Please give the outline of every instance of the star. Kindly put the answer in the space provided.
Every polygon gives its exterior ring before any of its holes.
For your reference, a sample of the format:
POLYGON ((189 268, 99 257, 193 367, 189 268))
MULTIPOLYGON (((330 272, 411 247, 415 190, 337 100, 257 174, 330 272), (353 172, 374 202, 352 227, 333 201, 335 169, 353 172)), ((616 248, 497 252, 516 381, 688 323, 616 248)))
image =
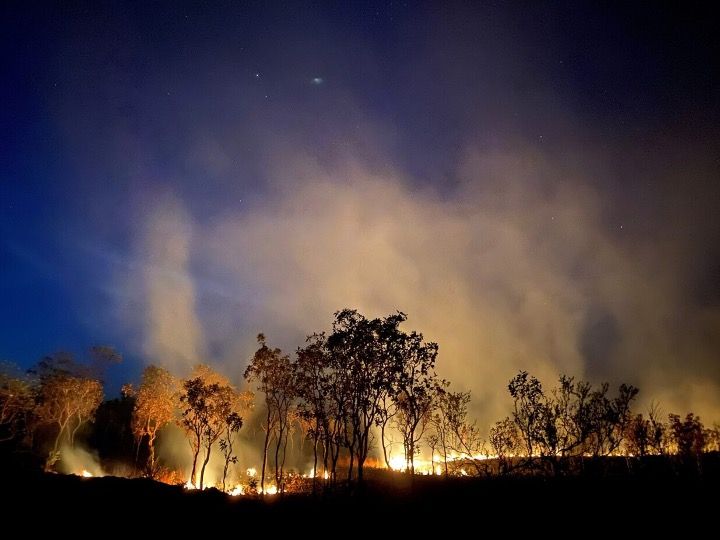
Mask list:
POLYGON ((314 77, 311 81, 312 84, 317 86, 323 84, 324 80, 323 78, 319 77, 314 77))

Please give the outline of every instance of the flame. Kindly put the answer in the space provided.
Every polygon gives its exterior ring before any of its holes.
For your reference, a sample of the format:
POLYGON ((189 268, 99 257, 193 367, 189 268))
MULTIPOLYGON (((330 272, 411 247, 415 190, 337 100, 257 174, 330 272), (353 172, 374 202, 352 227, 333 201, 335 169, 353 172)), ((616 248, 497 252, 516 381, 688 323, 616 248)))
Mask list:
POLYGON ((95 476, 87 470, 83 470, 81 474, 81 476, 86 478, 95 476))
MULTIPOLYGON (((265 489, 264 494, 269 495, 273 495, 277 494, 278 490, 276 486, 274 485, 270 485, 265 489)), ((260 489, 258 489, 258 493, 262 494, 264 492, 260 489)))
MULTIPOLYGON (((444 461, 442 457, 435 455, 430 460, 419 458, 414 459, 414 468, 415 474, 424 475, 442 475, 443 471, 442 462, 444 461)), ((452 453, 447 456, 447 463, 470 461, 479 461, 497 458, 497 455, 480 453, 475 454, 463 453, 452 453)), ((396 456, 391 456, 389 460, 389 468, 394 471, 401 472, 406 472, 408 469, 408 464, 401 454, 396 456)), ((468 473, 463 467, 459 472, 462 476, 468 476, 468 473)))
POLYGON ((238 484, 238 485, 228 492, 228 495, 233 496, 237 496, 244 495, 245 491, 243 486, 238 484))
POLYGON ((251 467, 246 470, 246 472, 247 476, 252 477, 256 477, 257 475, 257 470, 253 467, 251 467))

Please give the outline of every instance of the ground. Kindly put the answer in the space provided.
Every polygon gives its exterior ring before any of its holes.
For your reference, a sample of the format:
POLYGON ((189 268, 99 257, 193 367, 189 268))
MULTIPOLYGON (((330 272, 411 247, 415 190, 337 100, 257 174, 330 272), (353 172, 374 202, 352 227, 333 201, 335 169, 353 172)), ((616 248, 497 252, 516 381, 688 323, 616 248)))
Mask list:
POLYGON ((416 477, 412 482, 406 475, 380 474, 370 478, 364 487, 338 491, 329 495, 290 495, 261 498, 227 496, 218 491, 188 492, 181 487, 162 484, 147 479, 91 478, 17 471, 6 476, 6 521, 16 519, 27 525, 51 524, 59 531, 71 531, 78 536, 107 534, 143 537, 152 531, 160 533, 182 532, 184 537, 194 531, 204 538, 220 535, 248 533, 335 536, 351 538, 367 534, 385 536, 415 532, 424 537, 432 531, 466 535, 515 536, 519 534, 552 534, 556 536, 640 536, 677 529, 684 535, 708 525, 712 529, 720 485, 717 474, 650 477, 636 475, 552 478, 462 478, 416 477))

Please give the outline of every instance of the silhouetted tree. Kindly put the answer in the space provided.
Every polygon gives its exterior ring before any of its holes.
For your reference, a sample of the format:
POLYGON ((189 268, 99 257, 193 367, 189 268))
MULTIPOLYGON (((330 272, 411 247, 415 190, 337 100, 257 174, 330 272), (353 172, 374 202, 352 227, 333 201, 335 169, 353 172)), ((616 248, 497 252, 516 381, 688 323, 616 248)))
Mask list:
POLYGON ((592 420, 594 428, 591 438, 591 449, 594 457, 611 455, 619 449, 627 431, 627 426, 631 418, 631 404, 638 392, 638 388, 622 383, 619 388, 617 398, 607 398, 608 384, 604 383, 599 390, 593 392, 591 400, 592 420))
POLYGON ((517 454, 520 444, 517 429, 514 421, 508 417, 498 422, 490 429, 489 438, 490 445, 497 457, 500 474, 507 474, 512 468, 511 464, 513 457, 517 454))
POLYGON ((101 459, 117 462, 124 462, 128 465, 132 465, 134 461, 133 456, 135 455, 136 439, 132 431, 132 418, 135 402, 135 397, 123 391, 119 398, 103 401, 97 409, 88 441, 90 447, 97 450, 101 459))
MULTIPOLYGON (((431 418, 437 384, 437 377, 434 371, 439 346, 435 343, 425 343, 422 334, 415 332, 407 334, 399 330, 390 335, 390 347, 394 355, 395 365, 391 367, 392 382, 391 387, 391 394, 398 412, 395 422, 403 437, 403 444, 406 464, 410 474, 415 474, 414 459, 418 445, 431 418)), ((381 423, 386 416, 383 412, 384 407, 380 407, 378 416, 381 423)))
POLYGON ((265 476, 268 450, 271 439, 275 439, 275 451, 274 455, 276 486, 278 490, 282 490, 283 465, 285 458, 285 450, 290 429, 290 411, 295 395, 295 388, 294 369, 289 357, 278 348, 272 349, 268 347, 264 335, 259 333, 257 340, 260 345, 244 374, 245 379, 256 383, 258 391, 264 394, 266 407, 265 436, 263 452, 263 461, 261 473, 261 491, 265 494, 265 476))
POLYGON ((393 371, 396 367, 390 346, 396 342, 399 331, 398 327, 407 318, 402 312, 384 318, 368 319, 355 310, 346 309, 336 312, 331 335, 327 338, 327 345, 334 367, 338 374, 337 382, 346 392, 344 442, 350 453, 350 461, 347 478, 352 479, 354 464, 356 460, 358 480, 362 483, 363 475, 363 468, 371 446, 371 430, 379 421, 383 398, 392 390, 393 371))
POLYGON ((700 418, 689 412, 683 420, 678 414, 669 414, 670 434, 674 445, 679 456, 685 458, 699 456, 703 451, 705 444, 705 438, 704 427, 700 418))
POLYGON ((316 491, 318 472, 318 444, 323 444, 323 458, 324 472, 327 472, 328 433, 330 429, 330 401, 327 396, 330 390, 329 385, 331 379, 330 362, 324 334, 313 334, 307 338, 305 347, 297 349, 297 360, 294 365, 296 381, 296 392, 299 399, 298 411, 300 415, 307 423, 307 434, 312 439, 313 447, 313 491, 316 491))
POLYGON ((544 437, 543 431, 547 410, 542 386, 538 379, 529 375, 526 371, 522 371, 509 382, 508 389, 510 394, 514 401, 513 419, 518 429, 527 457, 533 457, 538 441, 542 441, 544 437))
POLYGON ((437 447, 443 457, 444 474, 449 475, 448 457, 470 462, 480 475, 483 471, 474 455, 481 453, 482 447, 482 440, 478 429, 475 423, 468 420, 468 407, 471 399, 470 392, 454 392, 447 390, 448 383, 444 381, 435 388, 435 411, 430 418, 437 438, 437 447))

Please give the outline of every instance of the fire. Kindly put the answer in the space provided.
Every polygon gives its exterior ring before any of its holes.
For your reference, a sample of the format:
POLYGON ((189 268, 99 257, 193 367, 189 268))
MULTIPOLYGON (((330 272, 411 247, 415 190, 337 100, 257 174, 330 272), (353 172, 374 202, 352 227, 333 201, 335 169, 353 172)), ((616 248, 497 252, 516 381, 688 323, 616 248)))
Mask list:
MULTIPOLYGON (((426 475, 441 474, 440 468, 436 466, 436 461, 427 460, 418 458, 414 460, 414 468, 415 474, 426 475)), ((399 472, 404 472, 408 470, 408 464, 403 456, 392 456, 389 460, 390 469, 399 472)))
MULTIPOLYGON (((273 495, 277 494, 278 490, 276 486, 274 485, 270 485, 265 489, 264 494, 269 495, 273 495)), ((257 493, 263 493, 263 491, 259 489, 257 493)))
MULTIPOLYGON (((313 467, 307 475, 303 475, 304 478, 315 478, 316 476, 316 472, 314 468, 313 467)), ((324 471, 323 475, 322 475, 325 480, 329 479, 329 473, 326 471, 324 471)))
MULTIPOLYGON (((426 475, 442 475, 444 471, 442 464, 444 459, 436 455, 431 460, 419 458, 414 459, 414 468, 415 474, 426 475)), ((461 463, 464 461, 479 461, 497 458, 496 455, 480 453, 476 454, 458 453, 454 453, 447 456, 447 463, 461 463)), ((394 471, 401 472, 406 472, 408 469, 408 464, 402 455, 391 456, 389 460, 389 468, 394 471)), ((463 476, 469 476, 468 472, 463 467, 458 473, 463 476)))
POLYGON ((87 470, 83 470, 81 474, 81 476, 86 478, 95 476, 87 470))
POLYGON ((257 470, 253 467, 251 467, 246 470, 246 472, 247 476, 252 477, 256 477, 257 475, 257 470))
POLYGON ((237 496, 244 495, 245 491, 243 486, 242 485, 238 485, 228 492, 228 495, 233 496, 237 496))

